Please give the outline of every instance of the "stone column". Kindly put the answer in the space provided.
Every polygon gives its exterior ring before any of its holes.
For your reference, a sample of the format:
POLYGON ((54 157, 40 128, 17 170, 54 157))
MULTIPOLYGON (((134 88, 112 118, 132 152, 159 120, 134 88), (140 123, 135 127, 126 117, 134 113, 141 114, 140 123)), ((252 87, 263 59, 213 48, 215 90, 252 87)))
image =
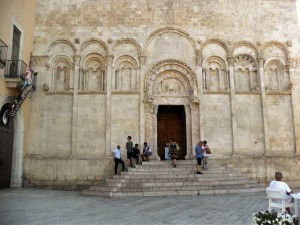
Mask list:
POLYGON ((144 90, 145 70, 144 72, 145 68, 146 57, 144 56, 139 56, 140 63, 139 74, 139 79, 140 85, 139 83, 140 95, 140 102, 139 100, 140 108, 140 129, 140 138, 139 143, 142 145, 145 141, 145 123, 144 98, 144 90))
POLYGON ((235 94, 234 77, 234 70, 233 66, 234 62, 234 58, 232 57, 228 57, 229 69, 228 73, 229 71, 230 87, 230 99, 231 105, 232 131, 232 156, 236 155, 237 153, 238 147, 239 147, 235 137, 238 135, 237 133, 237 129, 236 110, 236 98, 235 94))
POLYGON ((78 93, 79 75, 79 66, 81 57, 78 55, 76 55, 74 59, 75 61, 74 71, 73 88, 73 105, 72 114, 73 112, 72 119, 72 142, 71 155, 77 154, 77 130, 78 112, 78 93))
POLYGON ((159 105, 153 105, 153 114, 152 118, 153 128, 153 140, 152 147, 153 145, 152 151, 153 151, 152 155, 153 153, 153 158, 156 160, 160 160, 160 158, 157 153, 157 131, 158 133, 157 122, 158 106, 159 105))
POLYGON ((268 155, 270 150, 269 142, 268 121, 268 116, 266 100, 266 94, 264 70, 264 60, 263 58, 259 58, 259 75, 261 87, 261 99, 263 118, 264 136, 264 146, 265 146, 264 150, 263 155, 268 155))
POLYGON ((106 94, 106 135, 106 155, 110 155, 111 153, 111 82, 113 74, 112 75, 113 70, 112 67, 113 57, 112 55, 108 55, 107 58, 107 76, 106 94))
POLYGON ((289 90, 291 90, 292 106, 293 117, 294 125, 295 146, 295 155, 298 156, 300 155, 300 120, 299 116, 300 110, 300 105, 298 101, 296 101, 300 98, 299 91, 300 93, 300 88, 298 84, 300 84, 300 61, 298 58, 298 64, 296 59, 290 59, 289 65, 290 79, 289 90))

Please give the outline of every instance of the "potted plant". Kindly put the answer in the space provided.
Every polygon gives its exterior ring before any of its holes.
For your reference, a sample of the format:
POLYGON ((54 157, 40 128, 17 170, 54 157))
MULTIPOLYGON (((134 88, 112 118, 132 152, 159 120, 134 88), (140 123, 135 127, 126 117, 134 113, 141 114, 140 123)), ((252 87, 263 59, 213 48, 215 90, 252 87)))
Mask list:
POLYGON ((293 216, 287 213, 279 213, 273 210, 271 212, 267 210, 263 211, 262 211, 255 214, 254 215, 252 222, 255 225, 295 225, 299 225, 299 217, 293 216))

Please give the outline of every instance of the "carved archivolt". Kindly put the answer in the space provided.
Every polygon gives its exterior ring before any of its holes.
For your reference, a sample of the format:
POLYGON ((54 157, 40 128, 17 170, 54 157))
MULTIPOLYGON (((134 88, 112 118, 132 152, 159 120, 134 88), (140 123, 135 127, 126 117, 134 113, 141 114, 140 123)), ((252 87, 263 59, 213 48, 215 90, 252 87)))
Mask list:
POLYGON ((92 91, 104 91, 106 88, 105 84, 106 78, 105 64, 105 60, 104 57, 98 54, 90 54, 83 59, 82 62, 81 68, 82 68, 79 79, 79 90, 92 91))
POLYGON ((126 55, 117 59, 115 63, 115 72, 114 76, 112 80, 113 89, 123 91, 137 90, 139 86, 139 79, 137 70, 138 68, 138 63, 133 57, 126 55))
POLYGON ((278 59, 282 59, 284 60, 284 64, 286 65, 288 61, 289 57, 288 49, 281 43, 276 41, 270 41, 265 44, 262 49, 262 57, 265 59, 272 57, 276 57, 278 59))
POLYGON ((106 43, 99 39, 95 38, 91 38, 91 39, 86 40, 82 45, 80 49, 80 52, 86 52, 84 53, 88 54, 92 52, 94 52, 101 53, 103 55, 107 55, 109 51, 108 49, 109 49, 106 43))
POLYGON ((50 44, 47 51, 50 54, 48 55, 52 55, 60 53, 67 54, 73 56, 76 52, 77 50, 75 46, 69 40, 65 39, 58 39, 50 44))
POLYGON ((236 55, 245 54, 253 56, 254 58, 258 58, 259 56, 258 50, 256 46, 252 43, 248 41, 241 41, 234 44, 232 48, 229 53, 230 58, 231 56, 235 57, 236 55))
POLYGON ((121 39, 117 41, 115 45, 114 45, 112 49, 113 51, 114 52, 118 46, 122 45, 133 46, 136 51, 137 51, 138 55, 142 55, 142 51, 141 47, 134 39, 128 38, 123 38, 125 39, 121 39))
POLYGON ((70 75, 71 73, 72 63, 71 59, 66 56, 60 56, 57 56, 50 60, 51 69, 52 73, 52 90, 55 91, 69 91, 71 86, 71 81, 70 83, 71 78, 70 75))
POLYGON ((285 67, 280 60, 275 59, 270 61, 265 65, 266 90, 269 91, 287 91, 290 89, 289 84, 290 86, 290 81, 288 71, 285 70, 285 67))
POLYGON ((211 39, 209 40, 208 40, 201 45, 200 52, 200 58, 204 58, 212 56, 211 54, 212 50, 211 48, 215 45, 216 46, 224 52, 224 53, 218 56, 226 58, 229 56, 229 50, 226 44, 222 41, 218 39, 211 39), (207 51, 209 52, 204 52, 207 51))
POLYGON ((229 79, 227 71, 227 65, 225 61, 222 58, 214 56, 212 56, 207 58, 203 61, 202 82, 203 88, 204 90, 213 91, 228 91, 230 86, 229 83, 229 79))
POLYGON ((150 70, 146 76, 145 83, 146 101, 153 101, 155 95, 161 94, 175 96, 188 96, 192 100, 196 100, 198 96, 198 86, 196 76, 190 67, 184 63, 177 60, 166 60, 157 64, 150 70))
POLYGON ((165 33, 175 33, 180 35, 181 36, 185 37, 187 40, 191 45, 194 50, 195 56, 196 59, 197 57, 197 46, 195 41, 191 36, 190 34, 180 29, 172 27, 166 27, 159 29, 151 33, 145 44, 145 52, 148 52, 148 48, 150 44, 156 37, 165 33))
POLYGON ((236 56, 234 59, 234 72, 235 86, 236 90, 241 91, 258 91, 260 90, 259 79, 257 73, 257 63, 255 59, 252 56, 244 54, 243 54, 236 56))

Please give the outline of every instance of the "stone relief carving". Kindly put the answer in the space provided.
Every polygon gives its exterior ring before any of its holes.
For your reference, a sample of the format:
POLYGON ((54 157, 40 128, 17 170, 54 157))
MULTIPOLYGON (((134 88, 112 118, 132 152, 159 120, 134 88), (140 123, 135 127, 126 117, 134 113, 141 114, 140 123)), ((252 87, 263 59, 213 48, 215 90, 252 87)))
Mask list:
POLYGON ((162 81, 161 81, 158 86, 157 93, 155 94, 166 96, 181 96, 185 95, 184 87, 182 83, 179 81, 175 79, 166 79, 162 81))
POLYGON ((151 102, 154 100, 154 96, 158 97, 161 96, 172 96, 181 97, 185 96, 190 98, 190 100, 194 100, 198 98, 197 80, 195 75, 189 67, 185 64, 179 61, 175 60, 165 60, 155 65, 152 69, 147 75, 145 81, 145 102, 151 102))

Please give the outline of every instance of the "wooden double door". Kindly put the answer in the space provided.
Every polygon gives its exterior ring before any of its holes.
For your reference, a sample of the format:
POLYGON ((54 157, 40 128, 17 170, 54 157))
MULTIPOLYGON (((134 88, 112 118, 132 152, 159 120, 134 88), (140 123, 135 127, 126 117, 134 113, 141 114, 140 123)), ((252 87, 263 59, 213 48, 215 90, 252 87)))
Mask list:
POLYGON ((158 134, 157 141, 158 139, 157 147, 158 145, 157 153, 163 161, 165 158, 165 147, 172 137, 178 143, 180 147, 180 149, 178 152, 179 159, 183 159, 186 155, 186 118, 185 113, 184 106, 178 106, 162 105, 158 107, 157 124, 158 129, 157 136, 158 134))

